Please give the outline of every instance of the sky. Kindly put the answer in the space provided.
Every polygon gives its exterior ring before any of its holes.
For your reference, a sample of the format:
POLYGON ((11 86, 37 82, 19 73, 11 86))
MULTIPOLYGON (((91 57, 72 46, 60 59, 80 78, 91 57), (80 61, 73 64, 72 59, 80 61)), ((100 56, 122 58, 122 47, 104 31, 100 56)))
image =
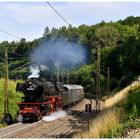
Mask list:
MULTIPOLYGON (((0 32, 0 42, 1 42, 6 40, 10 42, 13 41, 19 41, 21 37, 22 38, 24 38, 28 41, 30 41, 38 38, 42 36, 45 28, 47 25, 50 29, 53 27, 58 28, 62 26, 68 26, 54 11, 48 4, 47 2, 0 2, 0 29, 15 35, 19 37, 19 38, 19 39, 11 36, 4 33, 0 32)), ((111 1, 107 2, 102 1, 98 2, 97 1, 93 1, 85 2, 87 1, 77 2, 71 1, 65 2, 67 1, 61 2, 54 2, 50 1, 51 4, 72 26, 76 26, 77 27, 82 24, 91 25, 98 23, 104 20, 106 22, 114 21, 114 22, 121 19, 124 19, 129 16, 140 16, 140 1, 139 1, 131 2, 133 1, 115 2, 111 1)))

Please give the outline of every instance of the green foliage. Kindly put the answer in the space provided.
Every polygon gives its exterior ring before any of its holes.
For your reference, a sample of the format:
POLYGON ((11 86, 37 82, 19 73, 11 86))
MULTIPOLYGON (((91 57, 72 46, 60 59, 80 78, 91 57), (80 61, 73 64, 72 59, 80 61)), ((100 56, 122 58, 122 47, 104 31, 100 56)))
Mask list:
POLYGON ((22 39, 18 42, 14 42, 14 41, 10 43, 6 42, 8 41, 2 41, 4 42, 0 43, 0 78, 4 77, 3 76, 4 66, 4 55, 5 47, 9 48, 8 49, 8 55, 9 71, 10 71, 9 76, 12 79, 21 79, 19 78, 25 79, 26 77, 29 73, 28 71, 29 71, 28 67, 29 63, 29 54, 33 48, 37 45, 38 45, 39 41, 39 39, 37 40, 35 40, 31 42, 26 42, 26 40, 24 39, 22 39), (23 65, 24 65, 25 65, 22 69, 22 67, 18 69, 17 68, 23 65), (17 69, 16 71, 14 70, 17 69))
POLYGON ((107 137, 112 138, 119 138, 123 136, 123 137, 126 136, 126 132, 132 130, 130 129, 135 129, 140 128, 140 123, 138 122, 140 122, 139 118, 140 114, 140 85, 138 85, 135 87, 133 87, 133 84, 131 90, 128 91, 128 93, 127 100, 124 102, 116 106, 113 107, 116 108, 119 110, 120 110, 120 123, 110 130, 107 136, 107 137))
POLYGON ((129 91, 128 95, 127 100, 123 105, 122 107, 123 107, 125 113, 122 114, 121 119, 121 123, 118 128, 118 131, 114 133, 116 134, 113 136, 117 137, 121 137, 126 135, 126 130, 127 132, 130 128, 132 129, 136 128, 140 128, 139 120, 140 112, 140 88, 139 88, 140 86, 136 87, 136 88, 129 91))
POLYGON ((134 74, 130 73, 128 73, 128 74, 122 77, 120 81, 119 86, 121 88, 123 88, 130 84, 131 84, 134 79, 134 74))
MULTIPOLYGON (((9 111, 12 115, 13 119, 15 119, 17 114, 18 107, 16 103, 16 102, 20 102, 21 100, 22 95, 21 94, 16 92, 16 82, 10 80, 8 83, 10 84, 8 84, 9 86, 8 90, 9 104, 9 111)), ((4 98, 3 87, 4 79, 0 79, 0 118, 2 117, 4 109, 4 98)))
POLYGON ((121 21, 123 20, 117 21, 124 25, 126 25, 133 26, 138 24, 139 26, 140 24, 140 17, 129 16, 129 18, 128 16, 125 20, 121 21))
POLYGON ((118 86, 118 80, 114 78, 111 78, 110 81, 110 86, 109 84, 110 88, 111 91, 117 88, 118 86))
MULTIPOLYGON (((69 27, 63 26, 59 28, 53 28, 50 30, 47 26, 44 30, 44 33, 42 37, 29 42, 22 38, 19 42, 14 42, 14 41, 10 43, 6 41, 0 43, 0 78, 3 77, 4 55, 4 51, 5 47, 8 47, 9 65, 9 72, 10 70, 9 77, 12 79, 26 79, 29 74, 29 66, 30 62, 29 57, 30 52, 36 47, 38 47, 39 43, 43 40, 55 40, 59 38, 62 38, 75 43, 84 45, 87 48, 89 56, 88 63, 89 67, 94 64, 93 71, 92 68, 88 68, 84 66, 76 71, 71 71, 70 79, 73 79, 73 77, 77 77, 77 82, 85 87, 86 91, 95 91, 95 75, 97 52, 97 47, 101 47, 101 88, 101 92, 104 92, 106 88, 107 74, 107 66, 110 70, 110 88, 113 89, 117 87, 117 81, 120 81, 119 85, 122 88, 128 84, 133 78, 132 77, 136 76, 140 75, 140 70, 139 72, 140 66, 140 25, 139 23, 140 17, 135 17, 131 16, 123 20, 116 22, 105 23, 104 21, 95 25, 88 26, 86 25, 80 25, 79 27, 67 26, 69 27), (133 76, 129 76, 128 72, 133 74, 133 76), (26 65, 18 69, 15 69, 23 65, 26 65), (117 79, 116 80, 111 79, 117 79)), ((54 72, 55 76, 56 78, 56 72, 54 72)))
POLYGON ((125 109, 130 115, 131 113, 133 117, 134 116, 140 115, 140 99, 139 101, 140 97, 140 89, 136 89, 135 91, 130 91, 127 102, 126 103, 125 105, 125 109))
POLYGON ((77 80, 77 84, 80 84, 84 86, 85 87, 85 91, 91 91, 89 92, 94 91, 95 85, 95 66, 91 65, 84 65, 84 66, 80 68, 72 73, 73 77, 75 77, 77 80))
POLYGON ((102 47, 116 47, 117 45, 117 41, 118 43, 119 37, 120 35, 118 31, 114 26, 113 24, 109 23, 110 24, 105 24, 99 28, 98 27, 95 31, 95 39, 94 43, 95 45, 97 44, 101 46, 102 47))
POLYGON ((130 121, 134 120, 137 116, 138 118, 138 110, 135 103, 134 104, 134 105, 132 109, 130 115, 129 113, 129 117, 128 115, 130 121))
MULTIPOLYGON (((85 92, 87 92, 91 93, 95 95, 96 85, 96 67, 93 65, 83 65, 82 67, 76 70, 75 70, 72 72, 71 73, 70 77, 74 77, 72 78, 76 79, 76 84, 81 84, 84 88, 85 92)), ((100 75, 100 79, 101 91, 102 96, 106 90, 106 80, 104 76, 102 75, 100 75)))

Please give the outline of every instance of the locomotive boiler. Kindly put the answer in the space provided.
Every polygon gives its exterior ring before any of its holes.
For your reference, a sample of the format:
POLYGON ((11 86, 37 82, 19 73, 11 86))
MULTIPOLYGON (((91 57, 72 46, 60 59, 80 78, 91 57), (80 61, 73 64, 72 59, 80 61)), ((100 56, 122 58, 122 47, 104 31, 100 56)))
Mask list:
POLYGON ((29 102, 33 101, 31 102, 35 101, 34 102, 40 101, 42 100, 44 96, 48 96, 52 95, 50 96, 56 95, 60 95, 60 90, 61 86, 58 86, 56 82, 51 80, 47 80, 44 78, 32 78, 28 79, 25 83, 21 84, 22 83, 17 83, 16 90, 16 91, 20 91, 23 92, 24 96, 25 94, 25 101, 31 101, 29 102))
POLYGON ((19 109, 18 113, 21 117, 22 115, 22 121, 35 121, 40 120, 43 116, 48 115, 49 115, 53 112, 63 108, 70 105, 71 104, 76 103, 83 99, 84 97, 84 91, 82 86, 78 85, 62 85, 62 83, 58 83, 54 81, 45 79, 46 78, 30 78, 28 80, 21 84, 22 83, 17 83, 16 90, 22 92, 24 95, 25 96, 21 99, 24 101, 17 103, 19 105, 19 109))

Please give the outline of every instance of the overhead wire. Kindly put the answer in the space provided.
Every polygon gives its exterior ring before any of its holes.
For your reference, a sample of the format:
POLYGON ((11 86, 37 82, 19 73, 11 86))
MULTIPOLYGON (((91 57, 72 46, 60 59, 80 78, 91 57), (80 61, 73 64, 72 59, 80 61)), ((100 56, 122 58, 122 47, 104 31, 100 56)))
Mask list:
MULTIPOLYGON (((67 25, 71 25, 58 11, 53 7, 55 6, 52 6, 47 0, 48 5, 60 16, 63 21, 65 21, 65 23, 69 24, 67 25)), ((16 38, 20 39, 22 38, 18 36, 8 32, 1 29, 0 28, 0 32, 7 34, 16 38)))
POLYGON ((48 5, 60 16, 63 21, 65 21, 68 25, 72 25, 58 12, 47 0, 48 5))
POLYGON ((21 37, 20 37, 8 32, 1 29, 0 28, 0 32, 2 32, 9 35, 19 39, 21 39, 21 37))
MULTIPOLYGON (((72 25, 58 12, 47 0, 48 5, 60 16, 63 21, 69 25, 72 25)), ((0 28, 0 32, 7 34, 16 38, 20 39, 22 38, 18 36, 8 32, 1 29, 0 28)), ((18 69, 23 67, 31 63, 32 62, 27 62, 27 63, 11 71, 15 71, 18 70, 18 69)))
POLYGON ((33 60, 26 63, 10 71, 13 72, 18 71, 20 69, 32 63, 32 62, 36 62, 35 61, 40 59, 40 57, 37 57, 33 59, 33 60))
MULTIPOLYGON (((58 12, 47 0, 48 5, 60 16, 63 21, 65 21, 65 23, 69 24, 67 25, 72 25, 58 12)), ((18 36, 8 32, 1 29, 0 28, 0 32, 7 34, 16 38, 20 39, 22 38, 18 36)))

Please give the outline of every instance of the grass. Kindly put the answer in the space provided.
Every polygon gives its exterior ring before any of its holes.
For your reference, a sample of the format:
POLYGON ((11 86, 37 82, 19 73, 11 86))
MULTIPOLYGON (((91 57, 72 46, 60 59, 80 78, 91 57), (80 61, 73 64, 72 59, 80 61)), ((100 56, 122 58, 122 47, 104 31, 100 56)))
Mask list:
POLYGON ((104 109, 110 108, 116 105, 117 103, 118 105, 121 101, 122 104, 123 100, 124 102, 127 97, 129 92, 129 91, 136 90, 134 89, 140 88, 140 84, 137 82, 135 82, 133 83, 122 90, 118 92, 113 96, 105 100, 104 105, 104 109))
MULTIPOLYGON (((124 121, 125 117, 125 114, 124 103, 128 101, 126 100, 129 94, 140 89, 140 84, 137 82, 135 82, 125 88, 119 92, 118 92, 113 96, 107 99, 105 99, 104 104, 103 112, 99 113, 97 117, 90 123, 90 127, 89 131, 85 132, 84 130, 79 133, 76 134, 72 137, 77 138, 105 138, 120 137, 122 132, 123 132, 124 126, 124 123, 121 121, 124 121), (122 107, 118 107, 119 104, 122 107)), ((128 122, 125 124, 129 124, 128 122)))
MULTIPOLYGON (((8 89, 9 105, 9 111, 12 115, 12 116, 15 120, 18 108, 17 104, 15 103, 18 102, 21 100, 22 94, 21 94, 17 92, 16 91, 16 83, 18 82, 10 80, 8 82, 8 87, 9 85, 8 89)), ((3 89, 4 79, 0 79, 0 118, 2 118, 4 110, 4 94, 3 89)))
POLYGON ((90 125, 90 129, 89 131, 76 134, 75 135, 74 137, 77 138, 100 138, 113 137, 111 136, 115 133, 113 132, 116 131, 116 126, 120 125, 119 124, 119 117, 120 111, 118 111, 114 109, 110 109, 108 110, 103 112, 97 115, 97 116, 92 122, 90 125), (110 132, 110 134, 107 133, 110 132))

